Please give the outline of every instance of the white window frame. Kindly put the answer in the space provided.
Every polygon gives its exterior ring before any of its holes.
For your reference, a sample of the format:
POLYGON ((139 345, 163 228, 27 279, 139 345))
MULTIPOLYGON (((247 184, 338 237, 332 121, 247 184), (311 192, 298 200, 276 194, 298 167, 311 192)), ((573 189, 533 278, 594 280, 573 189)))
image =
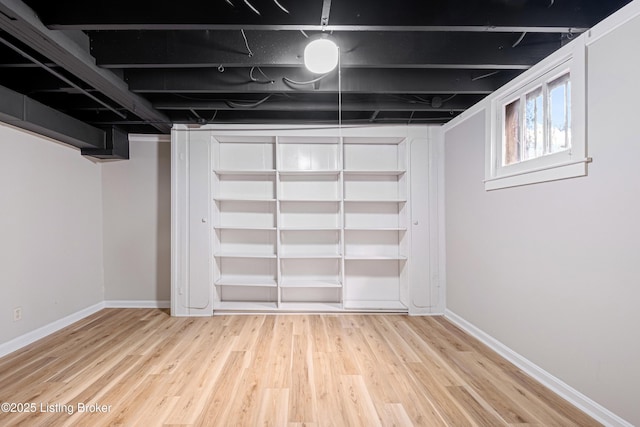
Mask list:
POLYGON ((492 190, 587 175, 587 164, 591 159, 587 157, 586 130, 586 59, 584 38, 580 37, 547 58, 496 92, 492 98, 490 114, 487 114, 487 141, 485 165, 485 190, 492 190), (571 95, 571 149, 561 151, 503 166, 504 128, 504 114, 505 106, 539 87, 551 82, 566 73, 570 73, 571 95))

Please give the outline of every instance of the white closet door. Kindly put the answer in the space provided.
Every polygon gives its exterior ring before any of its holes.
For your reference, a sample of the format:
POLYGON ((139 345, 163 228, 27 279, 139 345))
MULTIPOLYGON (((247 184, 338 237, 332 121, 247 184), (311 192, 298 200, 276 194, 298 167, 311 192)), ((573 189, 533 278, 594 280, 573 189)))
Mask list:
POLYGON ((426 140, 414 139, 410 145, 410 158, 411 192, 410 196, 412 201, 410 229, 411 235, 411 256, 413 261, 410 266, 410 281, 409 285, 410 301, 409 312, 430 312, 432 305, 430 271, 430 244, 431 240, 429 218, 430 207, 429 202, 430 173, 431 169, 429 151, 429 146, 426 140))
POLYGON ((196 138, 192 137, 189 143, 189 165, 191 170, 189 176, 189 273, 188 308, 200 310, 212 309, 210 297, 211 290, 210 279, 211 258, 210 231, 211 224, 209 211, 210 187, 209 156, 210 144, 208 138, 196 138))
POLYGON ((211 176, 209 163, 210 141, 207 133, 194 134, 184 131, 173 130, 172 139, 172 316, 208 316, 212 315, 211 258, 211 237, 210 188, 211 176))

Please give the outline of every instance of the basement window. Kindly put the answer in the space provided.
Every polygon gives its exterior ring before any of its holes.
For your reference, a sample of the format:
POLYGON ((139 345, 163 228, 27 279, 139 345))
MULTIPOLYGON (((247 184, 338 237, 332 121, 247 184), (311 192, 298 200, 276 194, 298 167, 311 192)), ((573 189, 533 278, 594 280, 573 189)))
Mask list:
POLYGON ((492 101, 492 110, 489 118, 487 142, 487 156, 485 190, 491 190, 586 175, 586 163, 590 160, 586 156, 585 131, 585 81, 584 42, 578 39, 568 46, 550 57, 499 91, 492 101), (575 44, 572 50, 568 48, 575 44))

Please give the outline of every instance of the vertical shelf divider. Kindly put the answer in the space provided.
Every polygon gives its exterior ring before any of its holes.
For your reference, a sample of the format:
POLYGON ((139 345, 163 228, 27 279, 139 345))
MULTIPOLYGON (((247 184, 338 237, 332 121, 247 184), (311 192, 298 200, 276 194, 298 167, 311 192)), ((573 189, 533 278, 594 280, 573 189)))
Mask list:
POLYGON ((216 309, 220 301, 220 293, 218 287, 214 284, 221 278, 221 271, 219 267, 219 260, 212 256, 220 250, 220 235, 221 231, 214 228, 219 224, 220 210, 220 206, 214 199, 214 195, 218 194, 220 185, 219 181, 220 179, 219 175, 215 173, 219 163, 219 143, 211 134, 210 139, 211 148, 210 153, 211 156, 209 165, 210 169, 211 192, 209 195, 209 202, 213 209, 211 209, 212 213, 210 227, 210 233, 212 243, 211 248, 212 253, 209 254, 211 265, 210 269, 213 292, 213 307, 216 309))
POLYGON ((276 136, 274 147, 274 167, 276 172, 275 183, 275 215, 276 237, 276 307, 280 308, 282 304, 282 294, 281 283, 282 285, 281 256, 282 252, 281 245, 281 215, 280 192, 280 172, 281 166, 280 151, 279 147, 280 143, 280 137, 276 136))
POLYGON ((346 247, 345 238, 346 238, 345 231, 345 182, 344 171, 345 167, 344 144, 344 139, 342 135, 339 136, 339 164, 340 174, 339 178, 340 202, 339 206, 340 212, 339 218, 340 234, 340 252, 341 256, 340 263, 340 281, 341 285, 340 292, 340 305, 344 310, 345 304, 346 275, 345 272, 346 267, 345 262, 346 247))

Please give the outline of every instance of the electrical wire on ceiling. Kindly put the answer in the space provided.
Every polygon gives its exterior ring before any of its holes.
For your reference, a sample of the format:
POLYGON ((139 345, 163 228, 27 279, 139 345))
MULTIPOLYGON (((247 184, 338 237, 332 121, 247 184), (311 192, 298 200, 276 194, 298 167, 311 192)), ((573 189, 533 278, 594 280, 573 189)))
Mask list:
POLYGON ((248 40, 245 33, 243 29, 240 29, 241 33, 244 40, 245 45, 248 52, 248 56, 251 57, 253 57, 253 53, 249 46, 248 40))
POLYGON ((314 79, 307 81, 296 81, 291 79, 287 77, 282 78, 283 82, 284 82, 288 84, 299 85, 306 85, 315 83, 320 81, 327 77, 330 73, 328 73, 320 76, 314 79))
POLYGON ((458 94, 454 94, 444 99, 438 96, 435 96, 430 100, 417 95, 413 95, 413 99, 408 99, 404 97, 396 95, 390 95, 393 97, 404 101, 411 104, 420 104, 429 105, 435 108, 439 108, 445 103, 454 98, 458 94))
MULTIPOLYGON (((181 98, 193 101, 219 102, 230 102, 238 104, 244 103, 248 100, 244 99, 224 99, 220 97, 211 98, 205 97, 197 97, 186 95, 179 93, 174 93, 171 95, 181 98)), ((287 96, 286 94, 282 93, 272 93, 268 96, 287 96)))
POLYGON ((500 70, 491 72, 478 76, 472 78, 471 81, 477 81, 486 78, 490 77, 499 73, 500 73, 500 70))
POLYGON ((199 115, 195 110, 191 109, 189 111, 194 115, 196 116, 196 122, 201 125, 204 125, 212 122, 215 118, 217 116, 218 110, 214 110, 214 114, 211 119, 207 120, 207 119, 199 115))
POLYGON ((269 78, 262 70, 259 66, 253 66, 250 70, 249 76, 251 81, 254 82, 262 84, 271 84, 275 83, 275 81, 269 78), (255 78, 253 74, 256 69, 257 69, 264 78, 267 79, 266 81, 255 78))
POLYGON ((243 0, 246 5, 254 12, 258 15, 260 16, 262 14, 247 0, 243 0))
POLYGON ((512 48, 514 48, 520 44, 524 38, 526 36, 527 32, 523 32, 516 42, 512 45, 512 48))
POLYGON ((441 101, 443 103, 447 102, 457 96, 459 94, 454 94, 449 97, 441 101))
MULTIPOLYGON (((261 17, 261 13, 247 0, 243 0, 246 5, 255 13, 261 17)), ((282 5, 281 3, 276 0, 273 0, 274 2, 277 6, 279 8, 284 12, 288 14, 290 14, 289 10, 282 5)), ((226 3, 233 7, 235 7, 234 3, 230 0, 225 0, 226 3)))
POLYGON ((430 101, 419 97, 415 94, 414 97, 419 99, 409 99, 403 96, 392 94, 388 94, 389 97, 395 98, 401 100, 410 104, 426 104, 430 105, 431 103, 430 101))
POLYGON ((286 13, 289 14, 290 12, 276 0, 274 0, 274 3, 282 10, 286 13))
POLYGON ((441 108, 444 104, 452 99, 458 95, 454 94, 449 97, 444 99, 438 96, 434 96, 431 101, 431 106, 434 108, 441 108))
POLYGON ((214 99, 210 98, 196 97, 186 95, 179 93, 174 93, 171 95, 185 99, 197 101, 216 101, 220 100, 218 98, 214 99))
POLYGON ((309 37, 305 31, 303 30, 299 30, 302 35, 306 38, 310 38, 309 37))
POLYGON ((414 101, 411 102, 416 103, 431 105, 432 103, 432 101, 428 100, 417 95, 412 95, 420 102, 414 101))
POLYGON ((206 124, 207 122, 207 120, 199 115, 194 109, 189 109, 189 113, 190 111, 196 118, 196 122, 200 124, 206 124))
POLYGON ((243 103, 232 101, 224 101, 229 107, 234 108, 254 108, 262 104, 272 97, 273 95, 274 94, 269 94, 262 99, 256 102, 252 103, 243 103))

